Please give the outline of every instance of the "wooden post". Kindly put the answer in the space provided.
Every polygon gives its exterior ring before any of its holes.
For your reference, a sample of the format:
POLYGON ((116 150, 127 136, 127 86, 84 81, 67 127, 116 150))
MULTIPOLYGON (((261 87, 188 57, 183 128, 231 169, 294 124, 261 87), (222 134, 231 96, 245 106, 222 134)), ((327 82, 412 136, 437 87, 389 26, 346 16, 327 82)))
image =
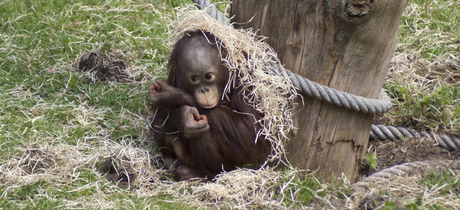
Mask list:
MULTIPOLYGON (((232 22, 247 23, 235 26, 247 28, 251 27, 261 35, 268 37, 267 41, 277 52, 282 63, 288 69, 318 83, 343 91, 369 98, 378 98, 394 51, 400 19, 408 0, 397 1, 393 0, 233 0, 231 14, 235 16, 232 22)), ((333 175, 338 178, 343 172, 353 183, 356 178, 357 169, 363 158, 368 142, 373 116, 338 107, 307 96, 303 96, 304 102, 299 98, 299 109, 294 118, 294 124, 297 129, 290 134, 290 140, 286 148, 288 157, 292 165, 304 169, 319 170, 316 175, 330 181, 333 175)))

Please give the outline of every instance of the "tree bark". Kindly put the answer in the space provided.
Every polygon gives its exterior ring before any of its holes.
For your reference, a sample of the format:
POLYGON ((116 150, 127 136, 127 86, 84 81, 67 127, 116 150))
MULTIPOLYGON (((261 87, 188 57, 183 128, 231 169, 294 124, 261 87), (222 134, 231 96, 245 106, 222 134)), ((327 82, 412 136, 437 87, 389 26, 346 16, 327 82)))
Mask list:
MULTIPOLYGON (((252 28, 262 35, 268 37, 267 41, 277 52, 282 63, 288 69, 318 83, 353 94, 369 98, 378 98, 394 51, 400 19, 408 0, 397 1, 393 0, 233 0, 231 15, 235 17, 232 22, 245 23, 236 27, 252 28)), ((360 113, 340 107, 303 95, 303 103, 299 97, 299 109, 294 117, 295 130, 290 134, 290 140, 286 146, 287 156, 292 165, 302 169, 320 170, 315 174, 327 180, 344 174, 353 182, 356 178, 358 169, 367 147, 373 115, 360 113)))

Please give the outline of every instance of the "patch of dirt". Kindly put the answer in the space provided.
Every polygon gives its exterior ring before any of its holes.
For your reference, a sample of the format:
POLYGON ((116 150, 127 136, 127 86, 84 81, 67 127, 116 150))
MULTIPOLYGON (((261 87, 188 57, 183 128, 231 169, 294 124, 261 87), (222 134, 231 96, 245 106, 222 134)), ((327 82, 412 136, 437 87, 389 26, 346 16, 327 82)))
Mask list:
POLYGON ((367 153, 371 154, 375 152, 377 156, 377 166, 374 170, 369 164, 365 163, 362 164, 359 170, 359 180, 376 172, 392 166, 408 162, 432 160, 457 160, 460 156, 460 150, 451 151, 434 144, 434 142, 421 138, 411 138, 413 139, 397 140, 375 141, 370 141, 367 153))
POLYGON ((121 161, 116 158, 109 158, 104 161, 100 166, 100 170, 107 174, 106 178, 109 181, 118 183, 120 187, 127 188, 131 188, 133 187, 129 184, 136 179, 138 174, 136 170, 130 165, 130 161, 128 158, 124 157, 121 161))
POLYGON ((23 156, 20 166, 23 170, 25 172, 28 174, 36 174, 45 173, 46 171, 51 169, 56 166, 60 159, 57 154, 51 151, 45 150, 41 150, 38 148, 31 147, 33 148, 27 148, 23 156))
POLYGON ((124 71, 128 66, 129 59, 126 55, 121 52, 110 52, 105 54, 100 52, 102 48, 102 45, 101 47, 89 52, 79 55, 75 61, 75 65, 77 69, 83 72, 89 72, 94 82, 98 80, 101 81, 111 81, 124 82, 129 75, 124 71))
POLYGON ((460 63, 458 62, 452 61, 454 62, 447 62, 443 63, 439 62, 435 62, 433 67, 429 70, 425 70, 422 75, 428 79, 441 79, 448 83, 459 84, 460 82, 460 63))

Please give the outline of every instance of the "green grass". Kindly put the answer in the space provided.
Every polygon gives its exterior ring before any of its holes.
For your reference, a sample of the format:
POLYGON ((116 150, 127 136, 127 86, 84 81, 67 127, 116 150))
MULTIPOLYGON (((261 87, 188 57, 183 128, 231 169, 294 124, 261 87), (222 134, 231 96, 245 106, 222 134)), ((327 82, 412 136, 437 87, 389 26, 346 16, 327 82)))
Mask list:
MULTIPOLYGON (((84 143, 92 144, 93 140, 109 138, 113 140, 130 139, 135 142, 139 139, 145 122, 139 117, 147 116, 149 109, 146 89, 150 75, 139 76, 139 82, 123 83, 93 82, 87 74, 75 71, 72 64, 79 54, 89 51, 105 44, 102 53, 120 50, 134 58, 130 62, 130 66, 140 67, 157 78, 165 75, 165 63, 169 55, 170 30, 176 7, 192 1, 136 1, 129 3, 122 1, 45 1, 1 1, 0 7, 0 95, 0 164, 6 166, 8 159, 21 157, 23 148, 33 144, 58 145, 62 143, 73 145, 84 143)), ((92 198, 100 196, 100 191, 108 196, 104 199, 113 204, 108 208, 132 208, 141 209, 152 206, 163 208, 185 208, 186 205, 164 202, 172 197, 161 196, 151 199, 129 193, 121 193, 122 189, 111 183, 101 183, 101 177, 95 176, 95 171, 91 166, 77 169, 75 177, 61 177, 66 180, 55 179, 22 185, 0 183, 0 192, 4 193, 0 203, 0 208, 11 209, 25 208, 48 209, 70 207, 92 207, 92 198), (125 204, 126 199, 132 201, 132 205, 125 204)), ((82 150, 82 154, 90 154, 90 150, 82 150)))
MULTIPOLYGON (((110 1, 106 3, 98 1, 28 1, 22 2, 6 1, 0 7, 2 25, 0 30, 3 40, 0 44, 0 82, 1 100, 7 103, 1 103, 2 123, 9 126, 1 130, 0 143, 24 142, 22 138, 32 135, 34 130, 56 132, 45 128, 59 129, 60 125, 73 124, 78 113, 74 113, 79 106, 86 108, 108 109, 99 118, 104 121, 106 126, 112 127, 117 135, 130 134, 129 130, 123 131, 128 125, 126 121, 119 121, 118 116, 122 109, 135 113, 145 113, 148 106, 145 95, 145 87, 137 87, 138 84, 129 84, 109 85, 105 83, 92 83, 88 77, 83 77, 79 72, 71 71, 71 63, 80 53, 92 50, 102 43, 109 43, 115 49, 122 49, 138 59, 131 65, 144 66, 152 71, 164 66, 170 49, 164 43, 167 38, 167 20, 163 19, 162 13, 175 12, 167 3, 164 8, 157 8, 153 5, 163 5, 163 1, 158 0, 149 5, 148 1, 126 6, 124 1, 110 1), (124 13, 106 11, 110 10, 129 10, 124 13), (58 73, 45 73, 50 69, 57 69, 58 73), (41 118, 31 121, 33 119, 41 116, 41 118)), ((83 124, 81 130, 96 130, 98 125, 87 125, 83 124)), ((76 130, 76 134, 82 133, 76 130)))
POLYGON ((419 129, 438 129, 447 130, 451 133, 456 134, 460 134, 460 103, 459 99, 460 95, 460 86, 456 85, 452 86, 443 86, 431 87, 432 89, 428 90, 415 87, 409 87, 407 88, 397 83, 387 83, 386 86, 388 89, 401 104, 401 107, 390 111, 388 115, 395 118, 394 124, 408 126, 416 127, 419 129))
POLYGON ((276 194, 271 198, 277 200, 281 199, 289 208, 302 208, 302 206, 307 206, 313 201, 317 200, 317 197, 327 198, 331 195, 342 199, 350 196, 350 190, 341 186, 341 184, 334 185, 333 183, 331 184, 326 183, 319 180, 314 177, 314 173, 305 175, 305 177, 299 174, 294 177, 286 177, 286 179, 277 186, 275 187, 281 192, 276 194))
POLYGON ((392 67, 397 71, 389 73, 389 78, 384 85, 392 96, 397 107, 385 115, 391 120, 385 122, 393 125, 414 127, 420 130, 429 130, 446 131, 453 134, 460 135, 460 80, 458 76, 460 69, 460 6, 457 1, 445 0, 434 1, 428 0, 410 0, 404 16, 402 17, 398 41, 395 54, 398 61, 404 60, 403 65, 392 67), (403 71, 409 65, 413 73, 403 71))
MULTIPOLYGON (((406 204, 406 209, 418 209, 422 205, 422 201, 425 194, 428 194, 434 191, 438 192, 440 195, 445 196, 457 195, 458 198, 460 198, 460 192, 459 194, 460 185, 460 181, 457 176, 450 171, 443 171, 439 174, 435 172, 426 173, 423 178, 418 182, 422 185, 426 187, 427 190, 419 195, 416 199, 407 201, 406 204)), ((446 209, 441 201, 438 201, 431 204, 423 206, 423 208, 430 209, 446 209)))
MULTIPOLYGON (((61 177, 39 177, 29 182, 19 178, 15 181, 4 172, 13 169, 8 163, 26 157, 25 149, 39 145, 43 147, 60 147, 64 144, 82 148, 74 150, 63 148, 63 154, 75 152, 86 158, 94 155, 95 147, 100 147, 101 142, 108 139, 117 142, 130 141, 140 148, 147 149, 151 145, 145 137, 145 121, 150 109, 147 94, 147 86, 150 80, 166 76, 166 64, 170 50, 172 22, 178 8, 190 3, 190 0, 174 0, 94 1, 90 0, 54 1, 31 0, 25 1, 0 1, 0 87, 0 191, 0 209, 52 209, 75 208, 143 209, 148 208, 171 209, 189 209, 188 203, 178 202, 183 194, 194 192, 193 184, 179 190, 179 195, 161 191, 154 196, 127 190, 105 180, 105 176, 98 171, 97 165, 103 157, 95 156, 93 160, 79 166, 61 177), (132 58, 128 65, 143 73, 132 82, 121 83, 107 82, 93 82, 89 74, 76 71, 73 64, 78 55, 92 50, 103 45, 102 53, 121 51, 132 58)), ((453 0, 431 1, 431 5, 426 5, 427 0, 412 0, 401 22, 401 28, 397 54, 408 54, 428 62, 450 59, 459 63, 460 49, 460 6, 453 0)), ((390 80, 385 84, 399 107, 385 116, 395 125, 411 125, 426 129, 441 127, 452 133, 460 134, 460 85, 450 82, 432 82, 425 86, 411 86, 404 80, 390 80)), ((292 207, 300 207, 314 201, 316 196, 328 199, 331 195, 341 198, 350 197, 349 188, 340 184, 328 185, 311 177, 302 178, 298 175, 274 182, 272 199, 279 200, 292 207)), ((444 185, 441 195, 451 195, 459 187, 458 176, 447 173, 431 174, 418 182, 429 190, 444 185)), ((60 159, 55 161, 58 166, 68 164, 70 160, 60 159)), ((408 206, 420 206, 420 202, 416 199, 407 202, 408 206)), ((428 69, 420 67, 417 74, 424 77, 428 69)), ((429 208, 442 210, 442 203, 436 203, 429 208)), ((227 3, 217 5, 220 10, 228 8, 227 3)), ((390 210, 394 203, 389 202, 387 206, 390 210)), ((23 176, 30 175, 23 171, 23 176)))
POLYGON ((429 59, 437 58, 447 54, 452 54, 458 57, 460 48, 459 46, 460 28, 459 24, 460 20, 460 16, 457 14, 460 12, 460 8, 457 2, 449 0, 441 0, 437 1, 427 0, 411 0, 406 10, 407 16, 403 17, 401 22, 399 42, 405 44, 409 51, 418 51, 422 57, 429 59))

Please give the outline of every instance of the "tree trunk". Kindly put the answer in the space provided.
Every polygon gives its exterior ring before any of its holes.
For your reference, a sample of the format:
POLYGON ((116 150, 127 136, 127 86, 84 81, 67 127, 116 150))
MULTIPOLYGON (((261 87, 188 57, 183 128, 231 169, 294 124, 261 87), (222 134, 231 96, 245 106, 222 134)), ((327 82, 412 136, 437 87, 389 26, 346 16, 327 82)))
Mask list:
MULTIPOLYGON (((408 0, 397 1, 393 0, 233 0, 231 15, 236 17, 232 21, 246 24, 236 26, 246 28, 251 27, 261 35, 268 37, 267 41, 277 52, 282 63, 288 69, 318 83, 353 94, 369 98, 378 98, 384 81, 395 46, 400 19, 408 0)), ((294 125, 297 129, 290 134, 290 140, 286 146, 287 155, 291 164, 302 169, 319 170, 316 175, 327 180, 340 176, 344 173, 352 182, 356 179, 358 166, 360 165, 367 147, 373 116, 369 114, 364 114, 333 105, 304 95, 303 100, 299 98, 299 109, 294 117, 294 125)))

